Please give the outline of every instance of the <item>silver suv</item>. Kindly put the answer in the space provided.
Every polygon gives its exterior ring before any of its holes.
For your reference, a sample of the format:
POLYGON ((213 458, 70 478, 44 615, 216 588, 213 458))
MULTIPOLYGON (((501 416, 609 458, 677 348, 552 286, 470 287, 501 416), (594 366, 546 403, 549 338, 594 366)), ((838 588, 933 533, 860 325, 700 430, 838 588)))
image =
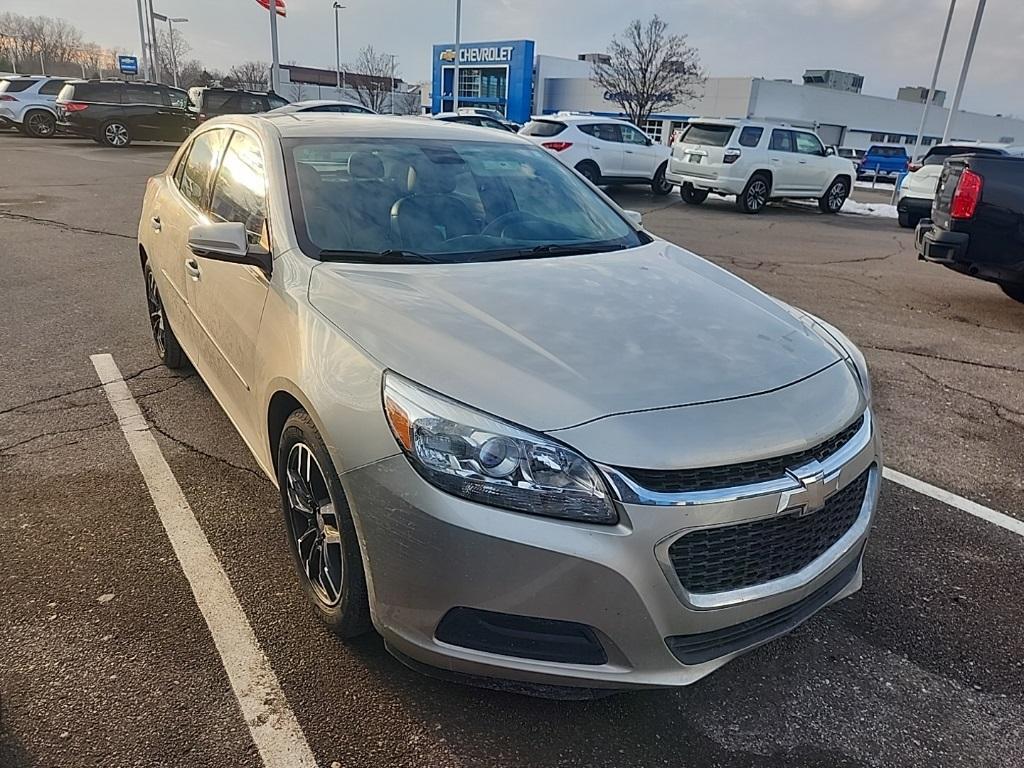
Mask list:
POLYGON ((13 77, 0 80, 0 125, 17 128, 26 135, 39 138, 48 138, 54 135, 56 127, 56 113, 55 100, 67 80, 61 78, 39 77, 13 77))

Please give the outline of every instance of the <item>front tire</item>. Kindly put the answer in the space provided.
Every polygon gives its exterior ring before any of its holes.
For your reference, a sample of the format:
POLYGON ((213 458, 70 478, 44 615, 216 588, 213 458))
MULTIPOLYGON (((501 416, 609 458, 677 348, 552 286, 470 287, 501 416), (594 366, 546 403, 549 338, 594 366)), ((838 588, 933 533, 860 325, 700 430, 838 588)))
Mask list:
POLYGON ((684 183, 680 188, 680 196, 683 201, 691 205, 699 205, 706 201, 709 194, 709 190, 695 188, 691 183, 684 183))
POLYGON ((748 214, 758 214, 767 204, 770 198, 771 186, 770 177, 763 173, 755 173, 747 183, 741 194, 737 196, 736 203, 738 209, 742 212, 748 214))
POLYGON ((167 368, 174 370, 184 366, 187 359, 177 340, 166 314, 153 272, 148 262, 144 267, 144 274, 151 331, 160 359, 167 368))
POLYGON ((100 139, 102 143, 108 146, 116 148, 124 148, 131 144, 132 138, 127 124, 120 120, 113 120, 104 124, 100 130, 100 139))
POLYGON ((657 170, 651 184, 653 194, 657 196, 666 196, 672 191, 672 184, 667 180, 666 175, 667 163, 663 163, 657 170))
POLYGON ((850 193, 850 184, 844 177, 837 177, 831 184, 826 192, 818 201, 818 205, 820 210, 825 213, 834 214, 839 213, 850 193))
POLYGON ((348 504, 325 443, 309 415, 301 409, 291 414, 285 422, 277 452, 278 479, 287 541, 303 592, 319 618, 336 634, 344 638, 354 638, 372 628, 368 596, 357 534, 348 504))
POLYGON ((49 112, 41 110, 35 110, 27 113, 24 118, 23 127, 23 131, 27 136, 35 138, 50 138, 55 135, 56 127, 56 120, 53 114, 49 112))
POLYGON ((1006 295, 1016 301, 1024 303, 1024 283, 1000 283, 999 286, 1006 295))

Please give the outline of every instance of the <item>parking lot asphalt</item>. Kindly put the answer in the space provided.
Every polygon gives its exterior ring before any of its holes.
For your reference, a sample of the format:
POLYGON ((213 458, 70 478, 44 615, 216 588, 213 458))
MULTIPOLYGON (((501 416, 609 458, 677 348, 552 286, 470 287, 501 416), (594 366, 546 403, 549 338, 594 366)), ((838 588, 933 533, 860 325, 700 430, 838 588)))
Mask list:
MULTIPOLYGON (((259 766, 259 757, 210 635, 89 359, 94 353, 112 354, 222 566, 320 766, 331 766, 830 766, 1021 766, 1024 758, 1024 538, 887 481, 866 560, 863 591, 817 615, 791 635, 761 647, 688 689, 624 694, 589 702, 548 701, 439 682, 410 671, 389 656, 376 635, 345 644, 325 631, 304 605, 285 547, 275 493, 198 377, 161 368, 152 349, 134 237, 146 178, 166 165, 173 147, 141 144, 119 152, 77 141, 45 142, 0 134, 0 607, 0 766, 259 766)), ((916 261, 911 233, 887 219, 822 215, 805 207, 775 204, 754 218, 713 197, 699 208, 633 188, 608 190, 624 207, 643 211, 646 227, 843 329, 864 351, 872 368, 877 418, 883 432, 887 466, 1024 520, 1024 309, 994 287, 916 261)))

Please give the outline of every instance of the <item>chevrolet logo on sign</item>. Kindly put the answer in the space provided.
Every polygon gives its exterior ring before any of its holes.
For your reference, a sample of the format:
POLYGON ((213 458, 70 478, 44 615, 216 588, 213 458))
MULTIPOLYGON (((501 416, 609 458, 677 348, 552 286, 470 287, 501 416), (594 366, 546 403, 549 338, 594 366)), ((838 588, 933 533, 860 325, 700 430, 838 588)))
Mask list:
POLYGON ((448 49, 441 51, 439 57, 441 61, 450 62, 454 62, 456 58, 456 51, 453 49, 448 49))

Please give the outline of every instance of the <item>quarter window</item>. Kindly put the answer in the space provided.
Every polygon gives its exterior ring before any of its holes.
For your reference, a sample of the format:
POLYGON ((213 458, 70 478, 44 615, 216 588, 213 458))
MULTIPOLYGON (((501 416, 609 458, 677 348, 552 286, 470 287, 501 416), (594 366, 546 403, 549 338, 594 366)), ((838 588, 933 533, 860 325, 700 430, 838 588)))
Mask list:
POLYGON ((62 89, 65 83, 63 80, 50 80, 40 87, 39 92, 42 95, 57 95, 62 89))
POLYGON ((796 148, 797 153, 812 155, 824 156, 825 152, 819 139, 812 134, 801 132, 794 132, 796 148))
POLYGON ((759 143, 762 137, 764 129, 762 127, 748 126, 742 129, 738 140, 740 145, 746 147, 756 147, 759 143))
POLYGON ((214 186, 210 207, 211 214, 220 221, 244 223, 251 243, 259 243, 261 237, 266 216, 266 176, 261 148, 257 140, 242 132, 235 132, 226 151, 214 186))
POLYGON ((773 129, 771 137, 770 149, 776 151, 791 152, 795 151, 794 144, 793 133, 787 130, 773 129))
POLYGON ((201 209, 205 209, 211 181, 216 170, 227 139, 227 133, 223 128, 205 132, 196 137, 189 148, 180 179, 179 187, 181 192, 188 200, 201 209))

